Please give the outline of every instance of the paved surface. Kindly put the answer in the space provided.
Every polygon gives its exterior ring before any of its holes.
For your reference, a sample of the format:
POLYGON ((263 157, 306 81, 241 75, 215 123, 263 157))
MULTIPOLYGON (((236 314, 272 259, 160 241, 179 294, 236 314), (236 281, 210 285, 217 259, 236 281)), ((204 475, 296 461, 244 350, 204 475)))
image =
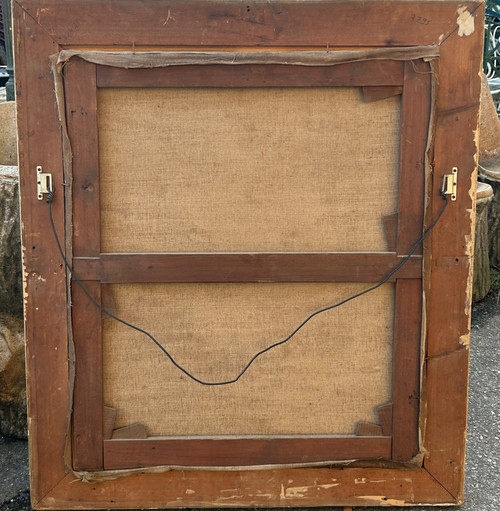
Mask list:
POLYGON ((0 436, 0 510, 5 511, 12 509, 29 509, 29 494, 28 490, 29 486, 28 471, 28 450, 26 441, 22 441, 4 438, 0 436))

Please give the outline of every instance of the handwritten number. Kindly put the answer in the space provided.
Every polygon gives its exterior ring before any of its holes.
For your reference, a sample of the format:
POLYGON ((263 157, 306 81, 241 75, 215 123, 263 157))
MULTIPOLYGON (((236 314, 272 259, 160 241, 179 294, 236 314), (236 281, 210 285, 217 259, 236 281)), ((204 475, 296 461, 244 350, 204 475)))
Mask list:
POLYGON ((416 14, 412 14, 411 17, 412 21, 413 21, 416 23, 424 25, 429 25, 431 22, 431 20, 421 16, 417 16, 416 14))

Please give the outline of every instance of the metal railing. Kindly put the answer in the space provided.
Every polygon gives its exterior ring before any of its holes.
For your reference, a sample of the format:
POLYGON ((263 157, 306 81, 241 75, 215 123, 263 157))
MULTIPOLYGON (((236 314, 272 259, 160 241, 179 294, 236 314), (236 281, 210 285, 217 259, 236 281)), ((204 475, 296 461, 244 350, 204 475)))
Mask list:
POLYGON ((500 116, 500 0, 486 0, 485 34, 483 64, 483 71, 487 77, 495 104, 500 116))
POLYGON ((6 84, 6 90, 7 100, 11 101, 15 100, 14 81, 13 55, 12 50, 12 33, 11 10, 11 0, 1 0, 3 20, 6 56, 7 72, 9 74, 9 78, 6 84))

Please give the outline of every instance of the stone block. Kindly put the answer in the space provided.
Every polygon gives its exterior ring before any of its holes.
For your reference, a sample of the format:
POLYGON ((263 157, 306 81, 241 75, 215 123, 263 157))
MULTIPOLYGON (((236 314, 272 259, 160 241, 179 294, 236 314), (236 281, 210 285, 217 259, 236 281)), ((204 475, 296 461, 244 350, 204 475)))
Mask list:
POLYGON ((18 169, 14 166, 0 166, 0 312, 6 312, 21 317, 23 308, 22 287, 22 273, 20 230, 18 187, 18 169))
POLYGON ((17 133, 16 110, 16 103, 13 101, 0 103, 0 128, 1 132, 0 141, 0 165, 17 165, 17 133))
POLYGON ((25 368, 25 347, 23 322, 20 318, 0 312, 0 431, 2 435, 26 438, 27 432, 26 393, 25 368))

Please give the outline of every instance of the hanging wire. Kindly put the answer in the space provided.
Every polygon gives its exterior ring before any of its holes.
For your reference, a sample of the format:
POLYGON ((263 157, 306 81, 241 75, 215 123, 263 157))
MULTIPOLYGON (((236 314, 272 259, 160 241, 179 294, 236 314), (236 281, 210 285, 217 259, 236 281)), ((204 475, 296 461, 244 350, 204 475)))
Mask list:
POLYGON ((210 382, 202 380, 193 375, 177 362, 164 346, 149 332, 118 317, 107 310, 93 298, 75 274, 67 259, 63 250, 54 224, 51 207, 55 194, 55 188, 51 188, 46 200, 48 208, 50 222, 57 246, 61 256, 66 266, 72 277, 82 290, 87 297, 98 309, 111 318, 124 325, 147 336, 167 357, 175 367, 192 380, 202 385, 209 386, 220 386, 232 384, 238 381, 258 358, 271 350, 288 342, 308 323, 316 316, 336 308, 344 304, 375 290, 384 284, 407 262, 421 243, 426 239, 440 219, 448 205, 448 195, 443 195, 445 202, 443 207, 436 218, 397 266, 388 273, 381 281, 370 287, 338 302, 315 311, 306 318, 285 338, 268 346, 255 354, 248 362, 235 378, 227 380, 214 382, 210 382))

